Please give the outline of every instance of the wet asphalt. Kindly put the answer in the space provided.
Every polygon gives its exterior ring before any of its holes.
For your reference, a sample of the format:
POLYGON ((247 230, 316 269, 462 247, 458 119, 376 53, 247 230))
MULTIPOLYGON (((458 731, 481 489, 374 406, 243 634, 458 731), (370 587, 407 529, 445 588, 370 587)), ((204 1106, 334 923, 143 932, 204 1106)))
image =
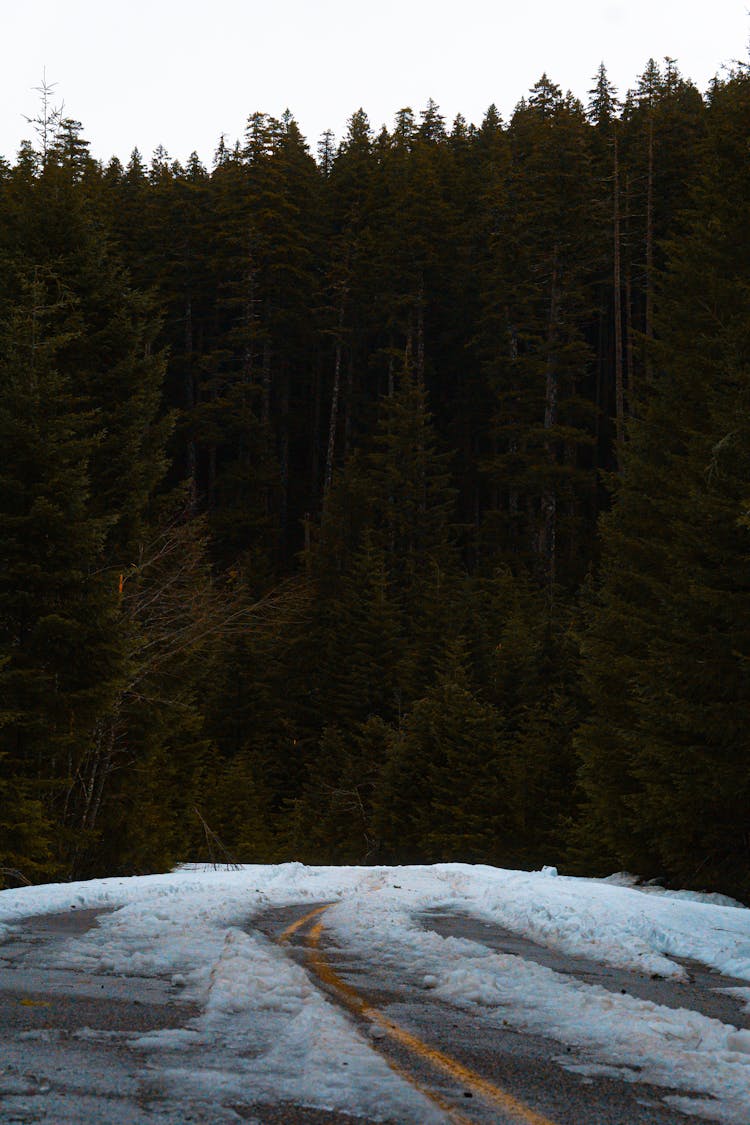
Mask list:
MULTIPOLYGON (((292 1105, 264 1105, 181 1098, 162 1083, 158 1064, 128 1043, 131 1035, 161 1028, 183 1027, 198 1013, 169 979, 124 977, 47 967, 64 944, 96 927, 102 911, 74 910, 30 919, 0 946, 0 1124, 43 1122, 47 1125, 221 1125, 225 1122, 247 1122, 259 1125, 373 1125, 363 1117, 292 1105)), ((321 951, 336 972, 388 1018, 504 1090, 556 1125, 685 1125, 690 1119, 663 1104, 667 1090, 613 1077, 590 1078, 568 1069, 589 1061, 551 1039, 516 1032, 449 1005, 397 970, 363 963, 324 937, 321 951)), ((715 989, 748 983, 721 978, 699 966, 688 965, 692 980, 685 984, 609 969, 580 958, 566 957, 481 920, 456 913, 432 912, 420 916, 420 924, 445 936, 468 938, 498 951, 515 954, 590 983, 673 1007, 690 1008, 739 1027, 750 1025, 741 1005, 715 989)), ((519 1117, 485 1105, 474 1093, 406 1050, 373 1034, 372 1027, 348 1010, 347 1014, 378 1050, 467 1121, 518 1125, 519 1117)), ((276 940, 290 923, 311 910, 309 904, 267 913, 247 926, 276 940)), ((289 953, 307 966, 304 930, 290 942, 289 953)), ((316 983, 338 1004, 341 999, 318 979, 316 983)), ((423 1125, 418 1120, 388 1125, 423 1125)))
POLYGON ((64 913, 34 917, 19 925, 17 933, 0 945, 0 1122, 4 1125, 43 1122, 47 1125, 221 1125, 227 1122, 244 1122, 250 1125, 353 1125, 352 1117, 300 1106, 272 1106, 177 1099, 162 1087, 158 1072, 139 1051, 128 1046, 128 1036, 162 1028, 183 1027, 199 1010, 183 1000, 169 980, 96 974, 44 967, 65 942, 85 934, 98 925, 102 910, 71 910, 64 913))
MULTIPOLYGON (((591 1055, 582 1055, 553 1039, 519 1032, 443 1002, 425 988, 422 975, 413 979, 386 966, 368 964, 351 955, 329 939, 321 946, 327 961, 348 985, 391 1020, 495 1085, 554 1125, 685 1125, 691 1119, 664 1104, 663 1096, 679 1092, 631 1081, 632 1071, 621 1079, 578 1075, 567 1068, 592 1063, 591 1055)), ((564 957, 488 923, 465 915, 431 912, 418 916, 423 926, 447 936, 463 937, 502 952, 510 952, 575 975, 591 974, 599 985, 609 976, 607 968, 581 959, 564 957)), ((426 1089, 432 1089, 469 1121, 495 1125, 518 1125, 522 1118, 485 1103, 466 1086, 447 1079, 432 1066, 379 1036, 372 1045, 409 1073, 426 1089)), ((275 936, 304 912, 299 908, 289 908, 253 921, 270 936, 275 936)), ((619 992, 632 975, 612 971, 611 990, 619 992)), ((306 960, 303 932, 297 934, 292 945, 301 964, 306 960)), ((369 1034, 368 1020, 354 1018, 363 1034, 369 1034)), ((658 982, 639 977, 638 986, 647 989, 658 982)), ((336 992, 317 982, 336 1003, 336 992)), ((739 1006, 730 1000, 733 1011, 739 1006)))
POLYGON ((583 958, 566 955, 521 937, 494 924, 464 914, 437 910, 426 912, 420 916, 422 924, 446 937, 468 938, 498 952, 520 956, 565 975, 569 975, 590 984, 598 985, 614 993, 624 993, 674 1009, 690 1009, 739 1028, 750 1028, 750 1016, 742 1002, 717 990, 735 987, 748 987, 748 981, 720 975, 693 961, 670 957, 685 968, 689 978, 684 982, 662 978, 657 974, 644 974, 612 968, 583 958))

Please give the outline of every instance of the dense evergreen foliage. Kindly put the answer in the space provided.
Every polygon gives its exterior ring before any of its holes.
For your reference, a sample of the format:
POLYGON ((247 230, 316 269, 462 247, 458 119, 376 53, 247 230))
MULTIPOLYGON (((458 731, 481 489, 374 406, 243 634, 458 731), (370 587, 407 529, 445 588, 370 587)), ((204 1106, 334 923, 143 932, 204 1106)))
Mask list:
POLYGON ((747 154, 750 78, 742 67, 703 95, 669 61, 649 65, 621 104, 602 66, 585 107, 543 75, 505 124, 492 106, 480 126, 445 121, 433 101, 376 135, 359 109, 338 147, 327 133, 314 160, 292 116, 252 115, 240 143, 221 142, 210 172, 194 154, 184 168, 159 149, 148 167, 136 149, 127 166, 92 160, 79 124, 43 107, 36 141, 0 170, 0 869, 6 882, 155 869, 189 857, 362 862, 461 859, 520 866, 567 860, 570 870, 628 866, 644 874, 750 895, 750 836, 747 702, 750 697, 750 263, 747 154))

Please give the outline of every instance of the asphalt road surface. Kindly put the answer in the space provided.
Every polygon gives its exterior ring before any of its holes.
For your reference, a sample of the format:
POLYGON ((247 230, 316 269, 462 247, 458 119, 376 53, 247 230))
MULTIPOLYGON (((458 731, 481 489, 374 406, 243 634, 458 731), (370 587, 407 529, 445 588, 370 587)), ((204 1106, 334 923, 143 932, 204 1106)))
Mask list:
MULTIPOLYGON (((362 1117, 289 1105, 220 1103, 187 1095, 181 1099, 161 1083, 159 1065, 129 1044, 127 1034, 185 1025, 198 1013, 166 980, 41 968, 48 950, 52 961, 55 946, 97 926, 97 911, 80 910, 30 919, 17 935, 0 947, 0 1122, 114 1125, 177 1125, 183 1123, 255 1122, 261 1125, 365 1125, 362 1117)), ((574 1052, 553 1040, 500 1027, 439 1000, 419 979, 353 957, 325 935, 325 904, 311 911, 309 905, 272 911, 247 924, 248 933, 259 929, 305 966, 316 986, 341 1008, 393 1068, 454 1125, 482 1122, 506 1125, 685 1125, 689 1119, 663 1105, 665 1090, 611 1078, 589 1078, 568 1069, 578 1063, 574 1052)), ((606 968, 582 959, 563 956, 476 919, 456 914, 432 913, 421 916, 421 924, 446 936, 465 937, 489 947, 535 961, 588 982, 673 1007, 690 1008, 739 1027, 749 1025, 738 1004, 713 990, 738 983, 690 965, 691 983, 680 984, 606 968)))

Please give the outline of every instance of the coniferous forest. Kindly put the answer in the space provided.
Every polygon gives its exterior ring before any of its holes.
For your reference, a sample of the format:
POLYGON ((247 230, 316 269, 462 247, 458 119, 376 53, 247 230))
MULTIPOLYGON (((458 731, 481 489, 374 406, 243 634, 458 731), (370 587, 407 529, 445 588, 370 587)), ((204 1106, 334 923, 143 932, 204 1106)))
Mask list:
POLYGON ((434 102, 377 133, 358 109, 340 143, 327 133, 313 156, 293 117, 253 114, 237 144, 222 138, 210 171, 195 155, 183 166, 158 149, 149 164, 135 149, 128 164, 93 160, 81 126, 43 99, 33 138, 0 173, 0 885, 158 870, 185 859, 362 863, 461 860, 604 874, 623 868, 678 884, 750 896, 750 160, 750 73, 741 65, 702 94, 667 58, 619 98, 601 67, 585 106, 543 75, 505 123, 491 106, 480 125, 445 121, 434 102))

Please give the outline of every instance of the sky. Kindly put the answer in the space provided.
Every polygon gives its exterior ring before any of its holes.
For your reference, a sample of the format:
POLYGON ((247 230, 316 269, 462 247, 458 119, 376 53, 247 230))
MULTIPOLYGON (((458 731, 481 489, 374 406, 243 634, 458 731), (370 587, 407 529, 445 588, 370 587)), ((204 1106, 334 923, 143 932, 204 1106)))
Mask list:
POLYGON ((362 106, 375 129, 391 124, 397 109, 409 105, 417 112, 433 97, 449 122, 459 113, 478 124, 492 102, 505 118, 542 73, 585 100, 601 60, 623 95, 650 59, 676 58, 681 71, 703 90, 722 67, 748 58, 750 0, 507 0, 245 0, 0 0, 0 154, 13 159, 21 139, 32 134, 25 118, 38 114, 40 85, 45 75, 67 115, 81 121, 93 155, 104 160, 115 154, 125 161, 136 145, 146 157, 161 143, 173 158, 184 161, 194 149, 209 165, 221 133, 231 141, 242 135, 247 117, 256 110, 278 116, 289 107, 313 149, 326 128, 342 138, 349 115, 362 106))

